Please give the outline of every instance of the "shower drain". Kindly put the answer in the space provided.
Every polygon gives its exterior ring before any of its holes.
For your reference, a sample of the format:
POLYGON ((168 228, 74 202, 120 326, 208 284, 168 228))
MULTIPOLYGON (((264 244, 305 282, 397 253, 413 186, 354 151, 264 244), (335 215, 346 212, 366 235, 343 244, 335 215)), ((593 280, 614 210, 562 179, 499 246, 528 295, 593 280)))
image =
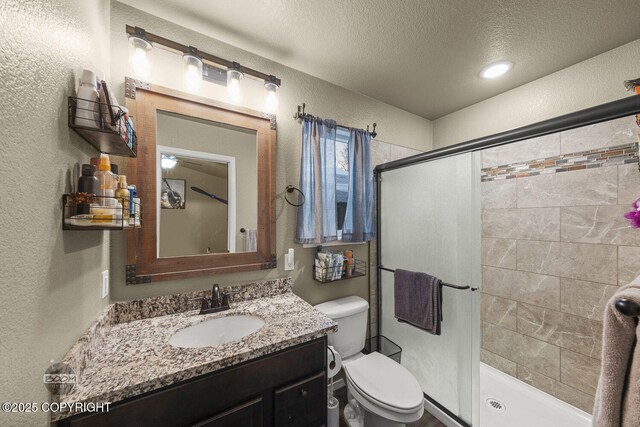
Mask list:
POLYGON ((497 411, 502 412, 506 411, 506 407, 503 403, 496 399, 490 398, 486 398, 486 402, 493 410, 497 411))

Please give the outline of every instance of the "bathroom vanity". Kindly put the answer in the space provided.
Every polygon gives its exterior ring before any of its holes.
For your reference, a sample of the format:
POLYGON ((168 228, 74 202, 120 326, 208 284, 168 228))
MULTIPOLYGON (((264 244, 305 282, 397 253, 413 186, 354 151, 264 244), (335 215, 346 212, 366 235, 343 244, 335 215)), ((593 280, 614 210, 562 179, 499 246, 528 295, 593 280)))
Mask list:
POLYGON ((94 403, 111 402, 108 412, 86 413, 55 413, 51 418, 59 426, 143 426, 326 426, 326 335, 336 329, 335 323, 292 293, 290 278, 226 288, 232 291, 231 309, 221 313, 198 315, 198 302, 189 299, 208 295, 206 291, 112 304, 63 359, 78 375, 78 382, 71 392, 56 399, 59 403, 73 402, 94 403), (213 346, 197 348, 182 348, 169 345, 169 340, 175 333, 193 325, 215 318, 247 315, 259 317, 265 322, 262 328, 240 339, 213 346))
POLYGON ((140 426, 144 425, 165 426, 315 426, 326 425, 326 338, 320 338, 280 352, 181 382, 113 404, 108 413, 80 414, 58 422, 58 426, 140 426))

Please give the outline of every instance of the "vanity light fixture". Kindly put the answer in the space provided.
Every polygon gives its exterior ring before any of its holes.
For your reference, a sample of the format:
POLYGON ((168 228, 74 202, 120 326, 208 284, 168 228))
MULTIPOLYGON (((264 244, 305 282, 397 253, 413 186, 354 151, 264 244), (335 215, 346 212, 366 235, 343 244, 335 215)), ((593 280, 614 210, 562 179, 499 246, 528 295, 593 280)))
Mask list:
POLYGON ((509 71, 513 67, 513 63, 505 60, 506 61, 499 61, 491 64, 482 69, 480 76, 484 79, 494 79, 503 75, 509 71))
POLYGON ((198 50, 190 45, 188 53, 183 54, 184 76, 184 81, 189 91, 197 91, 200 87, 202 80, 202 75, 203 61, 198 55, 198 50))
POLYGON ((148 60, 147 53, 152 50, 152 43, 146 39, 146 34, 145 30, 135 26, 133 33, 128 36, 130 51, 130 55, 133 72, 137 77, 145 79, 149 77, 151 68, 148 60))
POLYGON ((271 75, 265 81, 264 86, 267 92, 265 101, 266 107, 267 112, 274 113, 278 106, 278 99, 277 92, 279 85, 276 80, 275 76, 271 75))
MULTIPOLYGON (((277 91, 281 84, 281 80, 276 77, 242 65, 236 62, 227 60, 199 50, 192 46, 188 46, 146 31, 142 28, 126 25, 126 31, 132 51, 130 55, 135 77, 143 79, 148 78, 151 70, 146 54, 154 47, 160 47, 172 52, 182 54, 184 69, 184 81, 189 91, 197 91, 201 83, 204 64, 208 66, 219 66, 224 68, 216 68, 222 73, 226 70, 226 83, 229 97, 232 102, 237 103, 241 100, 240 80, 247 76, 263 81, 266 92, 266 107, 269 112, 274 111, 278 106, 277 91)), ((225 83, 216 79, 215 83, 225 83)), ((222 78, 224 80, 224 74, 220 74, 222 78)))
POLYGON ((239 102, 241 99, 241 94, 239 82, 244 78, 244 73, 240 69, 240 65, 236 62, 232 63, 232 68, 227 71, 227 90, 230 98, 232 102, 239 102))
POLYGON ((161 167, 164 169, 170 169, 174 168, 177 164, 178 162, 175 156, 171 155, 166 155, 162 154, 161 161, 161 167))

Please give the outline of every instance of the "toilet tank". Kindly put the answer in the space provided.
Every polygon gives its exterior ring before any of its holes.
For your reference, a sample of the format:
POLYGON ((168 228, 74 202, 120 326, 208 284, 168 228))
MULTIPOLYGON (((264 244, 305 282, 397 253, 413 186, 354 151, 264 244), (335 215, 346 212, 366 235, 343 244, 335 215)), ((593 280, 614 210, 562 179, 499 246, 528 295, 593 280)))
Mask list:
POLYGON ((351 296, 329 301, 315 306, 315 308, 333 320, 338 324, 338 330, 328 336, 328 343, 336 349, 343 359, 347 358, 360 352, 364 347, 366 335, 366 330, 368 310, 369 306, 367 301, 357 296, 351 296))

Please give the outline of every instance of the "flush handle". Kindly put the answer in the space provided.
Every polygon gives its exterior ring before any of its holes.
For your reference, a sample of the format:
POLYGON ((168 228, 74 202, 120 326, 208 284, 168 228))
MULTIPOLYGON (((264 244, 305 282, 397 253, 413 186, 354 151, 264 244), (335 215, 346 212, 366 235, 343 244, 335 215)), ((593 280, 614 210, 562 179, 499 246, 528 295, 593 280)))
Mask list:
POLYGON ((308 395, 308 391, 304 389, 301 389, 300 392, 300 396, 304 398, 305 397, 308 395))

